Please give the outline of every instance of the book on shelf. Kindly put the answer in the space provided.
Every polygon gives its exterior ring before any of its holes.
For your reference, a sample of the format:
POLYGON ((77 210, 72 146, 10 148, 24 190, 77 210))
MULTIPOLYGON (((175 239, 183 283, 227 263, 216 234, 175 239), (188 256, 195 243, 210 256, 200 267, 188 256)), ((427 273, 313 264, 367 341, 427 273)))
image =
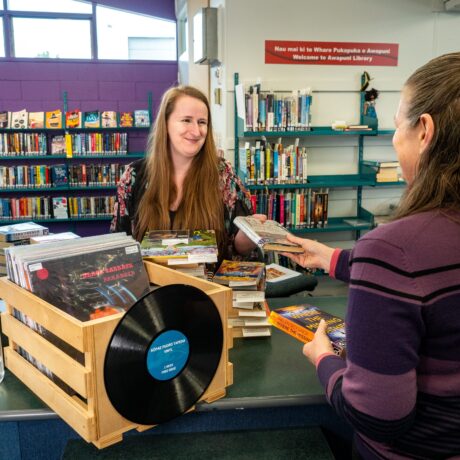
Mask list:
POLYGON ((148 277, 143 264, 139 244, 126 234, 120 233, 73 239, 45 244, 31 245, 24 249, 20 246, 6 249, 8 272, 8 277, 14 282, 46 301, 81 321, 86 321, 125 311, 150 290, 148 277))
POLYGON ((19 111, 14 111, 10 113, 10 118, 9 127, 12 129, 26 129, 28 126, 28 113, 26 109, 23 109, 19 111))
POLYGON ((272 310, 269 315, 269 322, 274 326, 299 340, 304 343, 310 342, 313 339, 321 319, 325 320, 327 324, 327 334, 333 347, 335 353, 341 355, 345 350, 346 345, 345 330, 345 324, 343 319, 323 311, 317 307, 309 304, 292 305, 272 310))
POLYGON ((266 281, 269 283, 275 283, 287 280, 288 279, 300 276, 302 274, 296 271, 280 265, 276 263, 272 263, 266 266, 266 281))
POLYGON ((59 108, 57 110, 45 112, 45 127, 48 129, 62 129, 62 112, 59 108))
POLYGON ((66 164, 55 164, 50 166, 51 178, 52 183, 54 187, 64 187, 68 185, 68 168, 66 164))
POLYGON ((45 235, 49 233, 49 229, 46 227, 36 223, 32 221, 21 223, 8 225, 0 227, 0 241, 5 242, 10 242, 23 239, 30 238, 34 236, 45 235))
POLYGON ((0 129, 5 129, 9 127, 9 117, 10 119, 9 112, 7 111, 0 111, 0 129))
POLYGON ((39 112, 29 112, 28 119, 28 127, 31 129, 43 129, 45 126, 45 112, 41 111, 37 111, 39 112))
POLYGON ((68 219, 69 215, 68 214, 68 202, 67 197, 52 197, 53 218, 58 219, 68 219))
POLYGON ((135 110, 134 113, 134 126, 137 127, 149 127, 150 125, 150 115, 149 110, 135 110))
POLYGON ((115 111, 103 111, 101 114, 101 127, 104 128, 113 128, 117 127, 117 112, 115 111))
POLYGON ((256 244, 262 249, 266 251, 275 251, 286 252, 303 253, 304 251, 300 246, 287 240, 287 236, 291 234, 286 228, 279 223, 273 220, 268 220, 263 223, 254 217, 248 216, 239 216, 234 219, 234 224, 242 231, 256 244))
POLYGON ((83 123, 85 128, 100 128, 101 124, 101 119, 100 112, 96 110, 92 110, 94 111, 88 111, 84 112, 83 123))
POLYGON ((133 112, 120 112, 120 127, 133 127, 134 125, 134 116, 133 112))
POLYGON ((65 114, 65 122, 66 128, 81 128, 82 126, 82 114, 80 110, 78 109, 73 109, 75 110, 67 111, 65 114))
POLYGON ((151 260, 157 263, 168 265, 206 263, 213 263, 217 262, 218 251, 215 230, 149 230, 145 235, 141 243, 141 252, 143 257, 151 260))
POLYGON ((51 138, 51 155, 64 155, 66 152, 66 139, 64 135, 56 135, 52 137, 51 138))

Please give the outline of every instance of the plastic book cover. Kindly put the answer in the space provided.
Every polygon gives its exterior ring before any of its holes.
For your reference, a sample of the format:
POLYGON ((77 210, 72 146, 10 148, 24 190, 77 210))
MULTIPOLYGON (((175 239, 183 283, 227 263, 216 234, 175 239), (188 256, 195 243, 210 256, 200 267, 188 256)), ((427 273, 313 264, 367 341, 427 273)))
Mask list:
POLYGON ((45 114, 45 127, 48 129, 62 129, 62 111, 60 110, 56 110, 52 111, 47 111, 45 114))
POLYGON ((264 275, 265 264, 261 262, 241 261, 236 261, 224 260, 219 267, 215 274, 214 273, 213 281, 218 283, 227 285, 233 281, 238 281, 242 282, 246 281, 251 282, 258 282, 264 275))
POLYGON ((68 185, 68 169, 66 164, 55 164, 57 165, 52 165, 50 166, 51 172, 51 176, 52 182, 54 187, 63 187, 68 185))
POLYGON ((19 111, 11 112, 11 117, 9 127, 12 129, 26 129, 28 126, 28 113, 26 109, 24 109, 19 111))
POLYGON ((61 135, 56 135, 51 138, 51 155, 62 155, 66 153, 66 141, 65 136, 61 135))
POLYGON ((75 110, 67 111, 65 115, 66 123, 66 128, 81 128, 82 126, 82 114, 80 110, 76 109, 75 110))
POLYGON ((277 222, 273 220, 267 220, 263 223, 254 217, 248 216, 239 216, 234 219, 234 224, 241 230, 255 243, 264 250, 270 251, 293 252, 301 253, 305 251, 298 245, 287 240, 287 237, 290 233, 287 229, 277 222))
POLYGON ((134 125, 134 117, 133 112, 121 112, 120 115, 120 127, 133 127, 134 125))
POLYGON ((153 230, 146 233, 141 243, 141 248, 142 256, 151 258, 155 261, 164 262, 171 264, 175 262, 167 262, 173 259, 183 259, 182 261, 188 263, 213 263, 217 262, 217 256, 218 252, 215 231, 211 230, 153 230))
POLYGON ((280 329, 305 343, 312 341, 317 328, 321 319, 325 320, 327 324, 327 333, 336 352, 340 354, 345 350, 346 343, 345 330, 345 324, 343 319, 335 316, 323 311, 317 307, 307 304, 301 304, 299 305, 289 306, 271 310, 269 317, 269 322, 274 326, 280 329))
POLYGON ((66 256, 61 258, 44 260, 40 262, 34 262, 27 265, 31 283, 31 291, 36 295, 81 321, 87 321, 112 314, 126 311, 140 298, 149 292, 149 282, 140 253, 139 246, 137 243, 66 256))
POLYGON ((84 127, 87 128, 100 128, 100 112, 96 110, 97 111, 89 111, 85 112, 84 117, 84 127))
POLYGON ((66 219, 69 217, 68 212, 68 202, 67 197, 52 197, 53 213, 53 217, 56 219, 66 219))
POLYGON ((42 111, 38 112, 29 112, 28 121, 28 127, 31 129, 43 129, 45 126, 45 113, 42 111))
POLYGON ((150 115, 148 110, 135 110, 134 113, 134 126, 137 127, 149 127, 150 125, 150 115))
POLYGON ((21 223, 8 225, 0 227, 0 241, 8 242, 13 241, 29 238, 33 236, 47 235, 49 232, 48 228, 38 224, 32 221, 21 223))
POLYGON ((9 126, 9 112, 7 111, 0 111, 0 128, 8 128, 9 126))
POLYGON ((106 128, 110 128, 117 127, 117 112, 113 111, 103 111, 101 114, 101 127, 106 128))

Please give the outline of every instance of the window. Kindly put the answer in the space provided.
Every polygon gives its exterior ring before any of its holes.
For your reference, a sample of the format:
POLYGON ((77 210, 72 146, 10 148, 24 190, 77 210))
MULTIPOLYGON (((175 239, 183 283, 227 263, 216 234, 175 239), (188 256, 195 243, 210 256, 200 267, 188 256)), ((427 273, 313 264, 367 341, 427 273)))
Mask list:
POLYGON ((14 33, 14 37, 15 57, 30 58, 60 58, 91 59, 90 24, 90 20, 51 19, 31 18, 13 18, 12 24, 14 33))
POLYGON ((176 60, 176 26, 175 22, 127 12, 101 6, 97 6, 97 23, 98 57, 102 59, 128 59, 151 60, 176 60))
POLYGON ((68 0, 39 0, 41 1, 33 0, 8 0, 8 9, 18 11, 48 12, 75 13, 83 13, 92 14, 92 7, 91 2, 68 0))

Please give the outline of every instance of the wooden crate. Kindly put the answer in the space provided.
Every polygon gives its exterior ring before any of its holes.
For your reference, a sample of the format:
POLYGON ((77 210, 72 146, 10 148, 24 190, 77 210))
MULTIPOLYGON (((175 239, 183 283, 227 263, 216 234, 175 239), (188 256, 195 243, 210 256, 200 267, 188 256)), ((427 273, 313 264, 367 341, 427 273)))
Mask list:
MULTIPOLYGON (((105 352, 113 331, 123 316, 122 313, 85 322, 81 322, 52 305, 6 279, 0 278, 0 297, 6 301, 7 310, 2 315, 2 331, 9 339, 9 346, 4 349, 6 366, 14 374, 79 434, 84 439, 102 448, 121 441, 123 433, 133 429, 142 431, 150 427, 136 425, 123 417, 114 409, 106 393, 103 372, 105 352), (83 364, 72 358, 39 334, 14 318, 12 312, 13 308, 17 309, 77 350, 84 354, 83 364), (45 375, 13 349, 14 345, 22 347, 82 397, 70 396, 45 375)), ((232 365, 228 360, 228 349, 232 346, 231 337, 227 328, 227 309, 231 307, 232 298, 230 289, 176 271, 150 262, 145 262, 150 281, 159 286, 180 283, 194 286, 205 292, 214 302, 219 312, 224 329, 224 344, 220 363, 213 379, 200 401, 211 402, 224 396, 226 392, 225 388, 233 383, 233 372, 232 365)))

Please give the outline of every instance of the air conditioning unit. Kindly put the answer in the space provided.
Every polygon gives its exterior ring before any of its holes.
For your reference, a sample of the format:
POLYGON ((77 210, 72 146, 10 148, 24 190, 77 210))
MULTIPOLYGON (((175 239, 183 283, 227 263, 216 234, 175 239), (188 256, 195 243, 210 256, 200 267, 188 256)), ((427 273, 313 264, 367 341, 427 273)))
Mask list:
POLYGON ((445 0, 444 3, 444 7, 446 11, 455 12, 460 12, 460 0, 445 0))

